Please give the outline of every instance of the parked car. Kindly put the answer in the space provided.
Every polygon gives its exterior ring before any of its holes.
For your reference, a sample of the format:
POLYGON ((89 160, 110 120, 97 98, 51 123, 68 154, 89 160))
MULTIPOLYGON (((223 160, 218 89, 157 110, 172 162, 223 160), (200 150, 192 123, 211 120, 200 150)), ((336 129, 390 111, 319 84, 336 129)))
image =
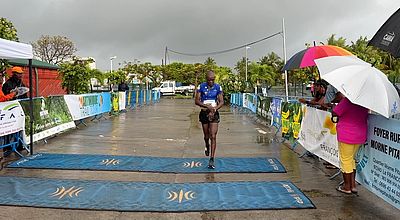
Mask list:
POLYGON ((163 81, 162 83, 161 81, 161 85, 162 86, 153 88, 153 90, 155 90, 160 91, 161 95, 173 95, 177 94, 188 95, 194 92, 195 88, 195 86, 193 85, 184 86, 180 83, 178 83, 175 81, 163 81))

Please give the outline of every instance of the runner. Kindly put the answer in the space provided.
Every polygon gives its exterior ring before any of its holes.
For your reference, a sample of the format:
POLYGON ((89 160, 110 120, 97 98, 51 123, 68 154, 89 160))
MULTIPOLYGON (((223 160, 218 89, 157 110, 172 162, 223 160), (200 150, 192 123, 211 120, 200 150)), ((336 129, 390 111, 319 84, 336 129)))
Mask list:
POLYGON ((220 109, 224 104, 222 88, 219 84, 214 83, 215 77, 215 73, 212 71, 208 71, 206 78, 207 82, 204 82, 199 85, 196 92, 195 104, 202 108, 199 114, 199 120, 202 124, 203 131, 205 144, 205 155, 210 157, 208 168, 211 169, 215 169, 214 159, 215 155, 216 147, 216 137, 218 130, 218 124, 220 120, 218 109, 220 109), (211 146, 210 143, 210 139, 211 141, 211 146))

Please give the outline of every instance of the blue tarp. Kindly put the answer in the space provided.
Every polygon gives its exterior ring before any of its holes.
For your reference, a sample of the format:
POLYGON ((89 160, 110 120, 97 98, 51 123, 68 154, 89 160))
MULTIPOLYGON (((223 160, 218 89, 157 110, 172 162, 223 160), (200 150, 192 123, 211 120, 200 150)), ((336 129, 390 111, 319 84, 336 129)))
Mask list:
POLYGON ((123 156, 107 155, 72 154, 54 154, 40 153, 35 155, 23 158, 10 164, 8 167, 17 168, 29 168, 52 169, 87 170, 102 170, 125 171, 139 171, 152 172, 175 173, 203 173, 214 172, 237 173, 241 172, 256 173, 264 172, 265 173, 281 173, 286 171, 282 164, 276 158, 215 158, 216 169, 212 170, 207 168, 208 162, 208 158, 178 158, 156 157, 123 156))
POLYGON ((314 208, 312 202, 292 183, 288 181, 264 182, 232 182, 210 183, 157 183, 81 180, 46 179, 36 178, 8 177, 0 177, 0 205, 25 206, 72 209, 84 209, 130 211, 175 212, 198 211, 227 210, 279 209, 310 208, 314 208))

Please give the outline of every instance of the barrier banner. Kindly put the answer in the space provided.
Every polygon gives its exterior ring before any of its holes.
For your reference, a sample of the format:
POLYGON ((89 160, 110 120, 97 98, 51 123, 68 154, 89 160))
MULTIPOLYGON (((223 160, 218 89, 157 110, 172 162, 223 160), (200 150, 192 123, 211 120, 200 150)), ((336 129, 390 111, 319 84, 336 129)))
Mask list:
POLYGON ((370 115, 368 121, 368 136, 367 143, 363 146, 360 149, 357 156, 357 181, 369 190, 389 203, 398 209, 400 209, 400 121, 393 119, 387 119, 381 116, 375 115, 370 115))
POLYGON ((111 94, 108 92, 102 92, 104 93, 100 93, 100 109, 101 113, 107 113, 111 111, 111 94))
POLYGON ((19 102, 17 101, 10 101, 6 102, 0 102, 0 136, 3 136, 18 132, 19 131, 23 130, 25 126, 25 117, 24 112, 19 102))
POLYGON ((257 96, 253 94, 247 94, 249 93, 245 94, 247 103, 246 104, 246 108, 250 110, 254 113, 256 113, 257 103, 257 96))
POLYGON ((131 97, 132 93, 128 91, 126 91, 126 108, 131 107, 131 97))
POLYGON ((115 92, 111 93, 111 102, 112 106, 111 110, 113 110, 110 112, 114 113, 118 113, 119 111, 119 93, 115 92))
POLYGON ((247 93, 243 93, 242 99, 243 101, 242 100, 243 105, 242 106, 246 108, 248 108, 249 104, 247 103, 249 102, 248 98, 247 93))
POLYGON ((265 97, 257 96, 258 99, 257 104, 257 114, 262 117, 266 119, 268 115, 269 109, 270 111, 270 106, 272 99, 271 97, 265 97))
POLYGON ((126 109, 126 92, 118 92, 119 97, 118 100, 119 106, 119 110, 122 110, 126 109))
POLYGON ((301 123, 302 117, 302 107, 300 103, 282 102, 281 109, 281 116, 282 126, 281 133, 282 131, 282 136, 293 143, 298 138, 300 130, 301 123))
MULTIPOLYGON (((34 119, 33 134, 34 132, 33 138, 34 142, 75 127, 75 124, 70 113, 63 97, 64 96, 51 96, 47 98, 40 97, 33 99, 33 113, 34 119)), ((30 123, 29 113, 30 109, 29 100, 25 99, 19 101, 26 115, 25 120, 25 140, 28 145, 30 142, 30 130, 29 121, 30 123)))
POLYGON ((100 98, 100 94, 96 93, 91 94, 71 95, 64 95, 65 102, 66 102, 69 109, 73 118, 73 120, 78 120, 97 115, 98 114, 102 113, 101 108, 102 103, 102 99, 100 98))
POLYGON ((272 114, 272 118, 271 123, 272 126, 277 127, 279 128, 281 125, 281 106, 282 100, 279 98, 272 98, 271 106, 270 106, 272 114))
POLYGON ((304 116, 301 123, 300 133, 298 141, 306 150, 316 155, 326 161, 339 168, 339 162, 338 145, 336 133, 336 125, 331 120, 331 113, 314 108, 306 106, 304 106, 304 116))

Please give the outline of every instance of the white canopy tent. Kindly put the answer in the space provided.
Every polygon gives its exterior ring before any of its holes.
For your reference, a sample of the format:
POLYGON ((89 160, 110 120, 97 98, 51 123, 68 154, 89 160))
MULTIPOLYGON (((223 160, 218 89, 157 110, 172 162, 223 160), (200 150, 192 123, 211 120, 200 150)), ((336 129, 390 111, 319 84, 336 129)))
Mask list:
POLYGON ((30 92, 29 90, 30 108, 30 146, 29 150, 31 155, 33 154, 33 103, 32 78, 32 65, 33 53, 32 46, 28 44, 21 43, 7 40, 3 39, 0 38, 0 59, 28 59, 29 61, 29 86, 30 92))
POLYGON ((28 44, 20 43, 3 39, 0 38, 0 58, 3 59, 33 59, 33 55, 32 46, 28 44))

